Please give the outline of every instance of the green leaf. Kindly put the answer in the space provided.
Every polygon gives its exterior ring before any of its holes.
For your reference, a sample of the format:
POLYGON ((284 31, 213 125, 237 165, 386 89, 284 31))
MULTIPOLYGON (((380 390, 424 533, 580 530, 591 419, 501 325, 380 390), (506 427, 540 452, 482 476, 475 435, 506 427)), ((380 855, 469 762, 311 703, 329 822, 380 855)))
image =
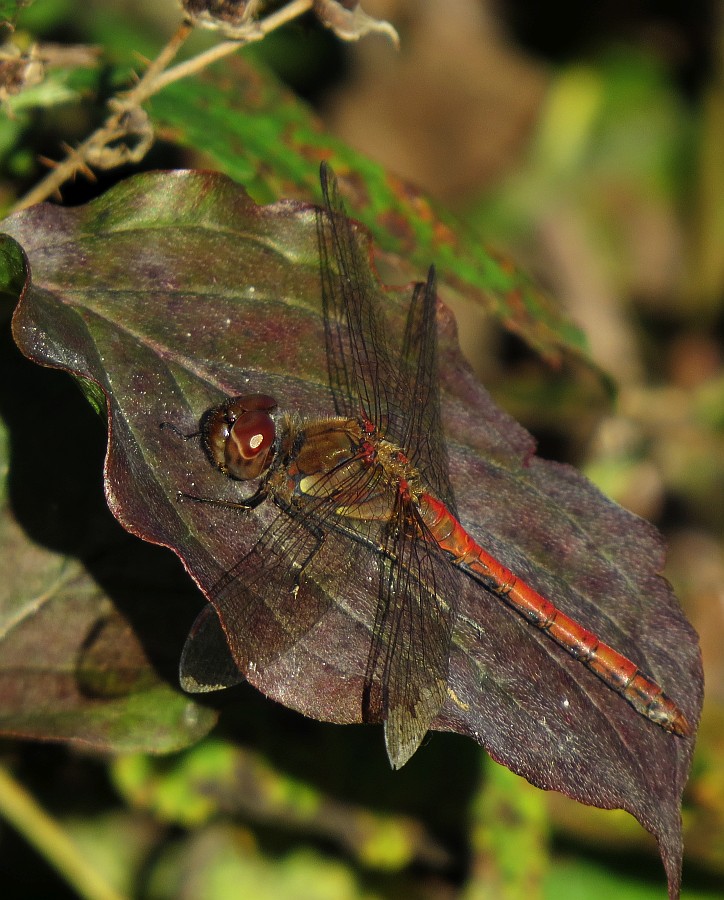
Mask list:
POLYGON ((22 8, 28 6, 33 0, 0 0, 0 22, 12 22, 22 8))
POLYGON ((280 86, 268 71, 251 65, 244 57, 235 57, 195 78, 171 85, 151 100, 150 111, 161 132, 183 145, 202 150, 213 166, 246 186, 255 199, 266 202, 281 197, 319 197, 318 171, 320 159, 331 160, 357 217, 369 228, 376 242, 386 253, 395 255, 394 264, 400 283, 420 278, 432 261, 437 264, 442 297, 469 301, 523 339, 551 361, 559 361, 563 352, 585 357, 586 340, 553 300, 543 292, 509 260, 486 248, 483 236, 466 229, 430 198, 324 132, 320 123, 302 102, 280 86))
POLYGON ((114 763, 113 774, 116 786, 132 805, 152 812, 158 819, 188 828, 212 821, 223 814, 241 816, 246 820, 291 831, 304 831, 315 834, 353 855, 360 865, 381 871, 400 871, 410 864, 441 865, 448 861, 447 851, 416 821, 406 816, 372 812, 358 805, 344 802, 274 767, 260 755, 245 748, 211 738, 171 759, 158 759, 136 755, 123 757, 114 763))
POLYGON ((542 794, 504 768, 487 759, 484 763, 484 778, 471 807, 471 823, 472 869, 470 881, 464 894, 465 900, 494 900, 499 897, 524 899, 535 895, 550 863, 548 855, 548 833, 545 802, 542 794))
POLYGON ((374 896, 364 889, 355 870, 341 861, 327 857, 309 848, 288 852, 264 853, 247 830, 220 823, 185 839, 155 860, 150 876, 150 896, 174 897, 183 896, 199 900, 234 900, 241 897, 257 900, 278 900, 283 897, 298 900, 370 900, 374 896))
POLYGON ((14 303, 18 300, 26 282, 27 273, 25 261, 22 249, 18 243, 8 235, 0 234, 0 303, 3 296, 14 303))
MULTIPOLYGON (((0 353, 0 405, 10 425, 0 418, 0 613, 0 734, 59 741, 106 750, 169 751, 197 741, 214 725, 216 715, 180 693, 176 681, 178 655, 185 629, 182 621, 175 648, 168 644, 169 626, 159 594, 177 587, 180 573, 172 557, 129 538, 116 525, 101 501, 97 457, 95 472, 85 467, 86 447, 89 437, 74 417, 72 400, 87 414, 74 388, 59 375, 27 364, 12 345, 4 323, 0 353), (71 439, 65 443, 54 440, 62 432, 71 439), (149 571, 155 571, 157 580, 149 580, 149 571)), ((19 291, 23 257, 16 243, 7 237, 0 242, 4 286, 0 299, 19 291)), ((184 579, 177 588, 181 612, 184 598, 195 600, 184 579)))
MULTIPOLYGON (((30 738, 59 740, 109 750, 166 752, 196 741, 214 724, 214 712, 202 708, 157 676, 126 615, 120 612, 80 562, 33 543, 13 518, 7 501, 0 504, 0 565, 6 574, 0 586, 0 733, 30 738)), ((136 593, 128 600, 136 615, 153 599, 146 593, 136 593)))

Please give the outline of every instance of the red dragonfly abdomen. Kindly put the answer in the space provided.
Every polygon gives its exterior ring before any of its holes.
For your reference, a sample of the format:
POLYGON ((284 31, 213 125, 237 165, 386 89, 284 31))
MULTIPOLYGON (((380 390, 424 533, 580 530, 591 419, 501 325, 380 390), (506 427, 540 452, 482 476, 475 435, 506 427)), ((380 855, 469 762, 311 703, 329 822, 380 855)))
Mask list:
POLYGON ((679 735, 690 735, 691 728, 684 715, 658 685, 643 674, 636 664, 602 641, 594 634, 565 614, 480 547, 442 503, 429 494, 422 494, 418 500, 423 519, 431 537, 438 545, 453 557, 456 564, 481 577, 482 582, 497 594, 529 622, 549 635, 572 656, 581 662, 630 703, 638 712, 666 730, 679 735))

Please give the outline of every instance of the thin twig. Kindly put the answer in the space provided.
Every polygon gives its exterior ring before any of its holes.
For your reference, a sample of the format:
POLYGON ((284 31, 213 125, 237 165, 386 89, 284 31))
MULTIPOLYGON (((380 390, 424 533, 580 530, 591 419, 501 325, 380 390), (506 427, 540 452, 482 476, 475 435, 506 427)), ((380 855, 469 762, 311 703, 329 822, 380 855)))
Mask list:
MULTIPOLYGON (((107 144, 110 136, 117 137, 119 130, 121 111, 116 109, 103 125, 69 153, 63 161, 53 164, 52 170, 22 198, 14 205, 14 211, 20 210, 46 199, 57 192, 62 184, 87 166, 87 159, 94 151, 98 151, 107 144)), ((125 109, 140 102, 138 98, 145 98, 152 93, 151 87, 162 71, 168 65, 192 31, 192 27, 184 21, 179 27, 155 60, 151 64, 135 86, 123 97, 125 109)))
POLYGON ((310 10, 314 0, 294 0, 261 20, 249 23, 248 32, 231 41, 225 41, 172 68, 166 69, 194 28, 187 22, 182 23, 160 53, 150 64, 135 86, 111 99, 109 105, 112 113, 101 127, 68 153, 65 159, 52 165, 52 170, 14 205, 13 211, 17 211, 42 201, 59 192, 60 186, 80 172, 89 173, 89 164, 106 168, 130 160, 137 161, 152 144, 152 129, 147 125, 147 133, 143 132, 141 104, 169 84, 195 73, 253 41, 262 39, 265 35, 310 10), (137 155, 128 150, 125 156, 122 149, 116 150, 110 146, 133 134, 141 135, 137 155))
POLYGON ((58 822, 47 814, 27 791, 15 780, 7 769, 0 767, 0 815, 10 823, 59 873, 84 900, 123 900, 123 896, 110 886, 100 874, 89 862, 85 853, 71 840, 58 822))
POLYGON ((134 88, 124 95, 124 99, 130 103, 140 103, 146 96, 146 92, 171 62, 193 30, 189 22, 182 22, 168 42, 155 59, 151 62, 134 88))
POLYGON ((272 31, 300 16, 311 9, 313 5, 313 0, 294 0, 285 6, 254 24, 254 29, 249 31, 249 36, 243 40, 237 39, 220 43, 193 58, 178 64, 161 75, 156 81, 154 93, 173 82, 196 73, 211 64, 238 50, 240 46, 244 45, 253 41, 260 40, 272 31))

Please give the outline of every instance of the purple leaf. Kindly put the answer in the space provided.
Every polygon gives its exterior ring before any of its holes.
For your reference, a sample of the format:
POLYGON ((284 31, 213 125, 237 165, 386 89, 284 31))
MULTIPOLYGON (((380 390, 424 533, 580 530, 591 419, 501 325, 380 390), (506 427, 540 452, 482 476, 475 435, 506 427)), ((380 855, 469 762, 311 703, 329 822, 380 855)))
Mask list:
MULTIPOLYGON (((105 488, 112 512, 130 532, 173 549, 205 592, 249 551, 275 511, 268 502, 248 514, 215 505, 176 500, 177 492, 235 501, 252 491, 227 479, 209 464, 197 440, 181 440, 163 421, 188 434, 196 430, 202 414, 228 396, 262 391, 275 397, 282 408, 310 417, 334 413, 327 373, 314 208, 290 201, 258 208, 239 187, 220 175, 195 172, 145 174, 128 180, 85 208, 64 209, 44 204, 6 220, 4 227, 27 252, 32 276, 14 320, 14 335, 24 353, 43 364, 64 368, 97 384, 107 397, 110 435, 105 488)), ((459 353, 452 316, 443 311, 439 318, 441 392, 452 481, 461 522, 483 547, 555 604, 635 662, 664 688, 696 727, 702 702, 702 674, 697 639, 660 572, 664 550, 654 528, 607 500, 576 470, 535 458, 531 436, 493 404, 459 353)), ((627 809, 658 838, 672 897, 677 897, 682 848, 679 808, 695 738, 674 736, 653 725, 579 663, 472 580, 460 595, 450 663, 449 695, 433 727, 470 735, 497 760, 534 783, 596 806, 627 809)), ((319 583, 315 596, 325 613, 310 615, 311 626, 284 655, 245 674, 266 695, 315 718, 342 723, 361 721, 363 689, 375 603, 363 570, 355 583, 319 583)), ((410 290, 377 290, 389 334, 401 336, 410 290)))

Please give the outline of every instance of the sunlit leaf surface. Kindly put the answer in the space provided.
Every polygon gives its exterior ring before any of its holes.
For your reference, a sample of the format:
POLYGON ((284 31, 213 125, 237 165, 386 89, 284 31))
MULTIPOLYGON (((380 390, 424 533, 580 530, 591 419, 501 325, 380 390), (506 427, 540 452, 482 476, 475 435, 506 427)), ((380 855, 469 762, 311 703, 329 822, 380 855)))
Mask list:
MULTIPOLYGON (((202 413, 225 396, 254 391, 272 394, 282 407, 309 416, 332 413, 326 366, 314 208, 289 201, 258 208, 234 182, 210 173, 180 172, 145 175, 129 180, 86 208, 38 207, 5 221, 4 228, 26 249, 33 277, 13 322, 16 339, 27 356, 95 380, 108 398, 110 437, 105 489, 111 509, 126 528, 147 540, 173 547, 197 582, 206 590, 252 546, 272 512, 265 503, 252 514, 177 499, 178 490, 204 497, 235 499, 247 492, 210 467, 196 440, 184 441, 159 423, 170 422, 183 432, 194 432, 202 413)), ((658 576, 664 553, 655 529, 608 501, 574 469, 535 458, 530 435, 491 402, 459 354, 451 316, 440 317, 441 387, 452 479, 462 523, 480 543, 526 581, 627 656, 664 686, 693 724, 698 721, 702 692, 698 643, 667 583, 658 576)), ((497 759, 538 786, 559 790, 587 804, 627 809, 658 838, 673 897, 677 894, 681 848, 679 806, 694 739, 674 737, 648 722, 581 665, 472 581, 459 599, 450 670, 449 697, 433 727, 470 735, 497 759)), ((283 656, 247 675, 262 692, 312 717, 342 724, 361 721, 361 699, 374 607, 365 571, 342 585, 318 585, 331 602, 328 613, 283 656)), ((400 332, 410 291, 378 291, 391 338, 400 332)))

